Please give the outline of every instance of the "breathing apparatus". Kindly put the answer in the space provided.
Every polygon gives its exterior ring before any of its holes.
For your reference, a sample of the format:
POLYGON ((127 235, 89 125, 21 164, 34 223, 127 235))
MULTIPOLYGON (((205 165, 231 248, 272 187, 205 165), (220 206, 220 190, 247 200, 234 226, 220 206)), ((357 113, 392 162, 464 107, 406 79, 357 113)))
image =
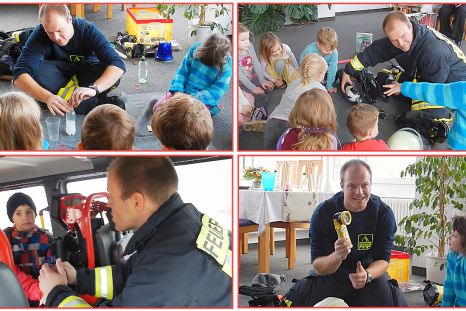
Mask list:
POLYGON ((338 238, 344 238, 348 241, 351 242, 351 240, 347 229, 347 225, 351 224, 352 218, 351 213, 348 211, 344 211, 342 212, 338 212, 334 214, 333 219, 333 223, 338 236, 338 238))
POLYGON ((435 284, 429 281, 427 281, 427 283, 423 291, 423 297, 425 302, 430 306, 440 306, 442 302, 443 294, 443 286, 435 284))

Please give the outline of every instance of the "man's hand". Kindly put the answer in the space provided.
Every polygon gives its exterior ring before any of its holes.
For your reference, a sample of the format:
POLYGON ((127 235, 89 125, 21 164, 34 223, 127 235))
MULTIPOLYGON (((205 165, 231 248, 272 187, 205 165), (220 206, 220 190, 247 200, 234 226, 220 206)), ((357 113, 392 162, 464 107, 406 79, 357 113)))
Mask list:
POLYGON ((64 99, 57 95, 50 95, 45 102, 51 114, 55 116, 58 112, 58 114, 63 116, 64 114, 65 113, 71 111, 71 107, 64 99))
POLYGON ((353 83, 350 76, 344 72, 343 73, 341 80, 341 89, 344 95, 345 94, 345 90, 344 87, 346 83, 350 83, 348 84, 353 85, 353 83))
POLYGON ((385 91, 384 94, 390 96, 394 95, 398 95, 401 94, 401 84, 400 84, 396 82, 395 83, 386 85, 383 85, 383 87, 389 89, 385 91))
POLYGON ((273 90, 274 85, 273 82, 269 81, 263 81, 265 82, 261 83, 261 87, 265 90, 273 90))
POLYGON ((335 243, 334 245, 336 254, 338 258, 342 261, 344 261, 349 253, 351 252, 351 248, 353 247, 352 243, 348 241, 344 238, 339 238, 335 243))
POLYGON ((96 96, 96 90, 89 88, 83 87, 79 87, 74 90, 74 91, 69 100, 70 104, 73 106, 78 106, 80 103, 82 101, 93 97, 96 96))
POLYGON ((360 289, 364 287, 366 283, 367 279, 367 273, 365 269, 363 267, 360 261, 358 261, 357 264, 357 268, 355 273, 351 273, 349 274, 349 278, 352 284, 353 288, 358 289, 360 289))
POLYGON ((39 281, 39 286, 42 292, 44 297, 47 297, 50 292, 55 286, 62 285, 67 285, 67 278, 64 266, 60 259, 57 258, 56 265, 57 272, 56 272, 46 264, 42 265, 38 279, 39 281))
POLYGON ((76 270, 69 262, 65 261, 66 262, 61 262, 65 271, 68 284, 72 285, 76 285, 77 283, 77 274, 76 270))

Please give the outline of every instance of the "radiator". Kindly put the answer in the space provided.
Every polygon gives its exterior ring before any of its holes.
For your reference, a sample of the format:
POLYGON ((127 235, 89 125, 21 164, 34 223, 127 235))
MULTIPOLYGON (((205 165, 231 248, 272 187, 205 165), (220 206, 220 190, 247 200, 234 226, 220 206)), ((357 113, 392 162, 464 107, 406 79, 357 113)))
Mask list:
POLYGON ((392 210, 394 214, 396 220, 397 226, 397 234, 401 235, 405 235, 405 232, 402 227, 399 226, 399 221, 406 216, 410 216, 413 212, 409 210, 409 205, 413 200, 414 199, 396 198, 381 198, 383 202, 389 206, 392 210))

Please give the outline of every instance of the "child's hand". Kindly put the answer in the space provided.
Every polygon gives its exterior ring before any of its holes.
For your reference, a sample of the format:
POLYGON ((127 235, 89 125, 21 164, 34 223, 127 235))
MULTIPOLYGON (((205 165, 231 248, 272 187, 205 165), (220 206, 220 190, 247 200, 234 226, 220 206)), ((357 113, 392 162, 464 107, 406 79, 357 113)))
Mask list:
POLYGON ((261 84, 261 85, 264 90, 273 90, 274 84, 270 81, 266 81, 261 84))
POLYGON ((260 87, 256 87, 253 91, 254 94, 264 94, 264 90, 260 87))
POLYGON ((328 89, 328 93, 330 94, 334 94, 337 93, 337 89, 338 88, 334 87, 330 89, 328 89))
POLYGON ((283 80, 278 79, 274 81, 275 88, 276 87, 282 87, 284 84, 283 80))
POLYGON ((386 85, 383 85, 383 87, 389 89, 383 93, 388 96, 397 95, 401 94, 401 84, 400 84, 396 82, 395 83, 386 85))
POLYGON ((254 106, 252 105, 246 105, 242 106, 242 108, 241 114, 243 114, 245 116, 251 116, 249 115, 253 112, 254 106))

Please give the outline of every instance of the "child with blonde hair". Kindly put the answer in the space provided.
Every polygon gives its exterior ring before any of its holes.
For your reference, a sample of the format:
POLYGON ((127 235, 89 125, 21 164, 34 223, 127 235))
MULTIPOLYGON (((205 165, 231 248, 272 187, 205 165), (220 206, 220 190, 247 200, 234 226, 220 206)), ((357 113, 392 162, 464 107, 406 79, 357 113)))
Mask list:
POLYGON ((321 83, 327 70, 327 65, 324 59, 320 56, 316 54, 311 54, 306 56, 301 65, 299 78, 291 82, 287 87, 283 95, 279 104, 270 115, 266 125, 264 136, 264 149, 269 150, 275 150, 278 139, 286 129, 290 128, 289 117, 296 101, 301 94, 312 89, 318 89, 325 90, 325 87, 321 83))
POLYGON ((277 144, 277 150, 294 150, 298 151, 315 150, 337 150, 339 145, 337 137, 332 133, 336 133, 336 115, 333 103, 331 98, 327 91, 318 89, 313 89, 300 95, 290 115, 290 121, 291 127, 282 134, 277 144))
POLYGON ((352 106, 348 111, 346 124, 348 129, 356 140, 355 142, 344 144, 341 149, 345 151, 385 151, 389 150, 387 144, 382 140, 373 139, 378 135, 378 123, 379 111, 375 106, 362 103, 352 106))
POLYGON ((254 47, 251 43, 250 38, 250 30, 243 24, 238 22, 238 74, 239 84, 242 90, 249 92, 255 95, 263 94, 267 91, 271 91, 273 88, 273 83, 265 79, 265 71, 256 54, 254 47))
POLYGON ((317 41, 310 44, 304 49, 300 56, 301 64, 305 57, 311 53, 315 53, 320 55, 324 58, 328 65, 328 70, 326 80, 326 87, 329 93, 336 93, 338 89, 334 86, 337 72, 338 58, 338 36, 334 29, 327 27, 323 27, 318 31, 317 36, 317 41))
POLYGON ((8 92, 0 96, 0 150, 42 150, 42 129, 40 121, 41 113, 41 109, 35 100, 30 96, 21 92, 8 92))
POLYGON ((259 50, 260 60, 265 70, 265 77, 273 82, 275 87, 279 88, 283 88, 294 80, 299 77, 299 66, 296 60, 296 58, 291 49, 287 44, 282 43, 278 36, 271 32, 268 32, 261 37, 259 50))
POLYGON ((153 112, 164 103, 169 98, 179 93, 184 93, 195 97, 205 105, 209 110, 212 116, 217 115, 221 110, 220 100, 228 88, 230 84, 232 73, 231 42, 227 37, 217 33, 213 33, 203 42, 196 43, 189 49, 171 83, 168 93, 156 102, 153 108, 153 112))
POLYGON ((214 132, 213 122, 208 110, 200 101, 186 94, 179 94, 171 98, 154 113, 151 125, 154 133, 162 145, 162 150, 205 150, 211 142, 214 132))
POLYGON ((77 150, 132 150, 135 137, 135 121, 131 115, 121 108, 111 104, 103 104, 93 109, 85 118, 82 125, 81 136, 81 142, 78 143, 77 150))

